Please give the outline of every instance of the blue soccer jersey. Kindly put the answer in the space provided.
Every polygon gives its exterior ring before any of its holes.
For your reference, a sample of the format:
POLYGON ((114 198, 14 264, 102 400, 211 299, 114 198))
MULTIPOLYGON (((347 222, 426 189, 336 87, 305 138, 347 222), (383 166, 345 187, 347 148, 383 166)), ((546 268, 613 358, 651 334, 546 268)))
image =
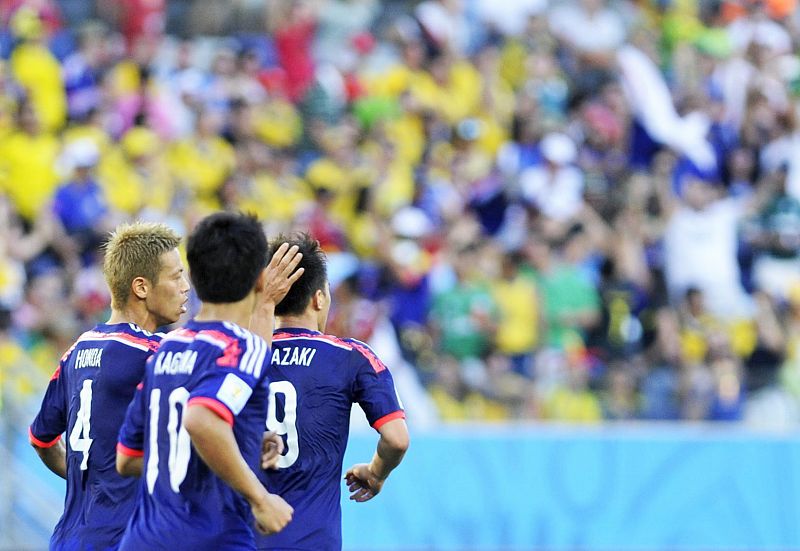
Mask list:
POLYGON ((190 437, 183 426, 184 410, 189 405, 198 404, 210 408, 231 425, 243 457, 252 465, 258 464, 268 400, 266 365, 270 357, 268 345, 263 339, 232 323, 193 321, 165 336, 157 353, 148 361, 142 386, 130 406, 120 434, 118 450, 123 454, 144 456, 143 488, 120 548, 127 551, 154 550, 248 550, 254 548, 251 511, 248 502, 214 474, 191 447, 190 437))
POLYGON ((47 388, 40 411, 29 429, 30 440, 39 447, 55 446, 63 432, 67 433, 67 480, 64 512, 51 538, 50 548, 56 550, 74 550, 98 551, 116 548, 132 513, 138 489, 137 481, 119 476, 115 467, 115 451, 117 438, 128 405, 132 400, 137 385, 142 379, 147 358, 157 349, 161 335, 149 333, 132 324, 123 323, 110 325, 102 324, 83 334, 63 356, 47 388))
POLYGON ((270 492, 282 496, 294 509, 293 520, 278 534, 267 536, 256 535, 259 549, 328 551, 342 548, 340 492, 343 459, 348 437, 352 403, 358 403, 364 411, 370 424, 377 429, 387 422, 405 417, 390 372, 367 345, 354 339, 343 339, 304 329, 281 329, 274 334, 269 374, 270 404, 266 426, 284 436, 285 449, 277 471, 259 471, 260 478, 270 492))

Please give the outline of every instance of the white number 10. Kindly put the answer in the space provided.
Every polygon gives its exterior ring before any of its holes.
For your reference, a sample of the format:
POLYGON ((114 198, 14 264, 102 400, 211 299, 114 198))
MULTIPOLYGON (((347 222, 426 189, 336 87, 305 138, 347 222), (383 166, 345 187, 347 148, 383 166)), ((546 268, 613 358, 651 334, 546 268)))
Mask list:
MULTIPOLYGON (((183 416, 190 393, 183 387, 177 387, 170 393, 168 401, 169 411, 167 430, 169 439, 168 466, 170 486, 174 492, 179 493, 180 486, 186 476, 191 453, 191 443, 189 435, 183 425, 183 416), (178 404, 182 410, 180 424, 178 420, 178 404)), ((158 473, 159 454, 158 447, 158 422, 160 414, 160 407, 161 389, 156 388, 151 391, 150 402, 150 433, 149 447, 150 451, 146 471, 146 480, 149 493, 153 493, 158 473)))
POLYGON ((267 429, 276 432, 279 436, 287 435, 285 454, 278 458, 278 468, 288 468, 295 463, 299 455, 299 442, 296 424, 297 400, 297 393, 295 387, 288 381, 276 381, 269 384, 270 391, 267 424, 267 429), (284 394, 284 415, 282 420, 278 421, 277 417, 276 394, 284 394))

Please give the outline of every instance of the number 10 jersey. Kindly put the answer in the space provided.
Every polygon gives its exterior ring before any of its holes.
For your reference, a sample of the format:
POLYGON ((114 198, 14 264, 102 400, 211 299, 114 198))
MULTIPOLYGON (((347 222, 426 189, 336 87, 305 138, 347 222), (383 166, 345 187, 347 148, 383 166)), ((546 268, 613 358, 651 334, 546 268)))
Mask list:
POLYGON ((270 357, 268 345, 263 339, 232 323, 193 321, 165 336, 158 351, 147 363, 143 384, 130 406, 119 437, 118 451, 126 455, 143 456, 144 468, 140 497, 121 545, 121 550, 249 550, 254 548, 251 511, 248 502, 212 472, 193 449, 182 419, 188 406, 199 405, 209 408, 231 425, 240 451, 250 465, 258 464, 268 400, 267 363, 270 357))
POLYGON ((67 551, 74 549, 115 549, 120 540, 135 503, 138 484, 135 479, 124 478, 117 474, 115 466, 115 447, 119 430, 137 385, 142 379, 147 359, 157 347, 163 335, 146 332, 133 324, 101 324, 81 335, 64 355, 50 381, 39 412, 29 430, 30 441, 39 447, 46 448, 57 444, 63 432, 67 432, 67 480, 64 512, 54 531, 50 543, 50 550, 67 551))

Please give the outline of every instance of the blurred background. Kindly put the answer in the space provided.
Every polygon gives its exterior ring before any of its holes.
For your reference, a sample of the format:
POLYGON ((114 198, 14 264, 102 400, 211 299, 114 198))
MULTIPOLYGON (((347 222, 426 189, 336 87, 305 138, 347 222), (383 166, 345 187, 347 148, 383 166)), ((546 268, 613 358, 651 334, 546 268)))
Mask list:
MULTIPOLYGON (((40 466, 24 434, 60 356, 78 334, 109 315, 99 246, 116 223, 134 219, 163 220, 184 236, 202 216, 219 209, 252 210, 265 220, 269 237, 293 230, 309 231, 327 250, 334 301, 328 331, 367 341, 391 368, 406 407, 413 440, 408 458, 373 503, 344 507, 345 548, 354 550, 469 549, 800 549, 800 58, 800 21, 795 0, 233 0, 1 0, 0 9, 0 405, 0 549, 42 549, 63 507, 63 483, 40 466)), ((367 460, 376 440, 356 414, 347 462, 367 460)))

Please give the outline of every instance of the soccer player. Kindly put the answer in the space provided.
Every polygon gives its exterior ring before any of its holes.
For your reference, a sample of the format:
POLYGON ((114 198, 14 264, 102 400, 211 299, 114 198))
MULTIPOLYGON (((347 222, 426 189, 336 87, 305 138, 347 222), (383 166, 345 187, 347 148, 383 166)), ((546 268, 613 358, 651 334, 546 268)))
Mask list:
POLYGON ((116 467, 122 474, 137 475, 144 472, 142 492, 119 548, 124 551, 155 550, 254 550, 253 515, 260 531, 277 532, 292 519, 292 508, 281 498, 266 491, 249 465, 258 468, 268 401, 267 370, 270 354, 269 343, 246 328, 257 322, 262 327, 271 327, 275 305, 303 272, 295 269, 300 256, 284 245, 272 256, 282 259, 267 266, 268 246, 260 222, 251 216, 217 212, 201 221, 188 239, 187 255, 192 283, 202 304, 196 319, 165 336, 157 353, 147 363, 142 388, 136 393, 120 433, 116 467))
POLYGON ((88 549, 105 550, 117 546, 133 510, 137 489, 136 482, 119 476, 115 469, 115 451, 117 436, 127 408, 143 375, 146 359, 158 346, 161 336, 155 332, 158 327, 175 322, 186 309, 188 285, 177 248, 180 238, 163 224, 136 223, 120 226, 111 236, 105 247, 104 274, 112 296, 110 320, 82 334, 62 358, 48 386, 39 412, 29 429, 30 440, 41 459, 53 472, 67 480, 65 508, 50 541, 52 550, 88 549), (68 437, 66 446, 60 436, 66 431, 68 437))
POLYGON ((358 464, 348 470, 345 477, 353 500, 363 503, 378 494, 391 471, 400 463, 409 444, 409 438, 404 413, 388 369, 367 345, 355 339, 335 337, 324 333, 331 301, 326 269, 326 258, 318 243, 305 234, 288 242, 298 247, 303 256, 299 265, 305 269, 303 276, 296 282, 276 308, 277 324, 269 369, 270 397, 267 427, 286 439, 283 455, 278 458, 278 470, 260 472, 259 477, 269 491, 281 495, 294 509, 294 519, 281 533, 257 538, 258 549, 302 550, 327 551, 341 548, 340 474, 348 437, 351 405, 359 402, 371 425, 381 434, 371 463, 358 464))

